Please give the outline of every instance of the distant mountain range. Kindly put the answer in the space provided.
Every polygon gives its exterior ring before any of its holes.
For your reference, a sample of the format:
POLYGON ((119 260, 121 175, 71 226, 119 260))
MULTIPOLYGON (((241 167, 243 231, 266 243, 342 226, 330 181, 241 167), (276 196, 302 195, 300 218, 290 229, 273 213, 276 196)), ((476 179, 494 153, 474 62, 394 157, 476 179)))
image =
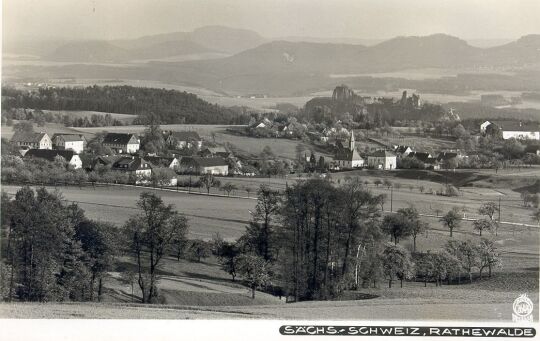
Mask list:
MULTIPOLYGON (((498 68, 513 69, 532 67, 540 69, 540 35, 530 35, 495 47, 483 48, 472 46, 464 40, 444 34, 416 37, 399 37, 382 42, 366 41, 370 46, 361 44, 313 42, 317 38, 309 38, 312 42, 297 41, 298 37, 291 37, 289 41, 271 41, 252 31, 216 26, 208 26, 193 31, 162 34, 127 40, 66 42, 53 44, 51 51, 45 51, 44 43, 34 47, 33 51, 41 51, 41 58, 45 60, 93 64, 120 63, 134 61, 148 61, 134 65, 75 65, 39 66, 14 69, 17 77, 46 77, 103 78, 134 79, 160 81, 206 88, 230 94, 253 94, 290 95, 334 87, 337 81, 329 77, 333 74, 353 75, 427 68, 452 70, 475 69, 489 70, 498 68), (185 55, 198 56, 191 60, 170 58, 185 55)), ((11 43, 5 47, 5 52, 13 51, 11 43)), ((28 51, 31 45, 21 45, 28 51)))
POLYGON ((471 46, 464 41, 447 35, 438 34, 424 37, 399 37, 369 47, 361 45, 273 41, 225 58, 174 63, 155 63, 154 67, 169 68, 175 74, 192 83, 196 83, 215 88, 219 84, 219 90, 242 92, 250 90, 256 93, 271 93, 278 89, 290 89, 289 83, 296 84, 301 89, 309 89, 309 84, 320 85, 322 80, 330 84, 329 74, 365 74, 379 72, 391 72, 410 69, 433 68, 454 69, 473 68, 520 67, 540 63, 540 35, 531 35, 501 46, 489 48, 479 48, 471 46))
POLYGON ((46 45, 39 41, 9 42, 4 48, 4 52, 19 54, 34 54, 44 60, 51 61, 97 63, 115 63, 149 59, 162 59, 177 56, 210 53, 225 55, 229 55, 258 46, 267 40, 253 31, 219 26, 206 26, 190 32, 177 32, 147 36, 134 39, 103 41, 78 41, 48 40, 46 45))

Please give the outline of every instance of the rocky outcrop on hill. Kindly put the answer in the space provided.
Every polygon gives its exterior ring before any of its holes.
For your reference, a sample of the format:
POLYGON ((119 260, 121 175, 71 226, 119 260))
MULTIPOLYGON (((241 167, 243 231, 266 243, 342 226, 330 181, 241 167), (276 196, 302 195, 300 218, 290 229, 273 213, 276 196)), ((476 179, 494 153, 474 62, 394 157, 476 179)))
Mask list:
POLYGON ((356 96, 353 90, 348 87, 348 86, 344 85, 340 85, 335 88, 333 92, 332 99, 334 101, 339 101, 348 102, 353 100, 356 96))

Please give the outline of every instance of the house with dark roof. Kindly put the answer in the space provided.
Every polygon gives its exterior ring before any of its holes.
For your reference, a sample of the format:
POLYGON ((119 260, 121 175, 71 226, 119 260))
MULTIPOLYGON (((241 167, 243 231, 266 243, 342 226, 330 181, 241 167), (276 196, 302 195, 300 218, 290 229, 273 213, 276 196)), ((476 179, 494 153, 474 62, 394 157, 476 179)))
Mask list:
POLYGON ((513 138, 522 140, 526 139, 533 140, 540 140, 540 127, 539 123, 535 122, 531 122, 513 121, 508 120, 506 121, 486 121, 480 125, 480 129, 481 133, 485 134, 489 134, 500 133, 503 139, 508 139, 513 138))
POLYGON ((54 134, 52 138, 53 146, 55 149, 66 150, 72 150, 78 154, 83 152, 86 141, 85 136, 78 134, 54 134))
POLYGON ((440 163, 437 159, 437 158, 432 156, 430 153, 424 152, 410 152, 407 157, 416 159, 422 163, 423 163, 424 168, 428 169, 432 169, 436 170, 440 169, 440 163))
POLYGON ((147 156, 144 158, 151 163, 154 167, 165 168, 175 169, 179 167, 179 161, 177 158, 173 157, 148 156, 147 156))
POLYGON ((192 157, 182 157, 180 161, 180 165, 179 167, 182 172, 193 174, 205 174, 224 175, 228 175, 228 164, 223 158, 215 157, 211 157, 207 158, 194 156, 192 157))
POLYGON ((107 133, 104 138, 102 143, 103 147, 107 147, 115 152, 120 154, 125 153, 130 154, 135 153, 139 150, 140 146, 140 142, 136 135, 127 133, 107 133))
POLYGON ((372 168, 384 170, 391 170, 396 169, 397 162, 397 158, 396 154, 391 151, 385 150, 378 150, 368 156, 368 167, 372 168))
POLYGON ((225 147, 221 146, 216 146, 218 147, 205 147, 199 154, 200 156, 205 157, 213 157, 228 158, 232 155, 231 154, 225 147))
POLYGON ((93 170, 97 167, 101 166, 106 167, 112 167, 112 166, 116 161, 122 157, 123 156, 110 155, 111 156, 107 155, 103 156, 98 156, 91 160, 90 164, 87 169, 93 170))
POLYGON ((452 152, 444 151, 438 154, 436 158, 438 162, 444 162, 453 159, 461 158, 462 156, 456 152, 452 152))
POLYGON ((394 151, 398 157, 406 156, 410 153, 414 151, 413 150, 410 146, 398 145, 396 147, 395 145, 394 151))
POLYGON ((47 133, 41 132, 23 132, 17 131, 11 139, 11 143, 12 143, 21 148, 32 149, 52 149, 53 144, 51 139, 47 133))
POLYGON ((203 140, 196 131, 180 131, 178 132, 170 132, 166 139, 167 144, 173 148, 183 149, 184 148, 191 148, 193 147, 198 148, 202 147, 203 140))
POLYGON ((415 158, 425 163, 430 159, 432 158, 432 155, 430 153, 424 152, 410 152, 408 155, 408 157, 415 158))
POLYGON ((355 139, 354 134, 351 130, 348 147, 342 147, 341 143, 337 146, 336 151, 334 155, 332 166, 333 169, 350 169, 359 168, 364 166, 364 160, 359 154, 356 149, 355 144, 355 139))
POLYGON ((136 156, 129 156, 125 157, 121 157, 111 165, 111 170, 115 171, 124 172, 134 179, 134 182, 137 184, 147 182, 150 178, 152 174, 152 166, 150 162, 143 158, 136 156))
POLYGON ((44 159, 50 162, 53 162, 57 160, 57 157, 61 157, 67 162, 75 169, 82 168, 82 161, 78 155, 74 151, 68 150, 63 150, 41 149, 31 149, 25 154, 24 158, 37 158, 44 159))

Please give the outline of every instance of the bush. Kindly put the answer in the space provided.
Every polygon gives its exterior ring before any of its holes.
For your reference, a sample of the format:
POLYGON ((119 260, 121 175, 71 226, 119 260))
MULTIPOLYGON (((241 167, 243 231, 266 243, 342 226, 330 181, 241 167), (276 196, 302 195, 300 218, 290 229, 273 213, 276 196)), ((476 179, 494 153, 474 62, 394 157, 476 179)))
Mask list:
POLYGON ((447 188, 446 189, 445 194, 447 196, 457 196, 459 195, 459 191, 455 186, 449 185, 445 187, 447 188))

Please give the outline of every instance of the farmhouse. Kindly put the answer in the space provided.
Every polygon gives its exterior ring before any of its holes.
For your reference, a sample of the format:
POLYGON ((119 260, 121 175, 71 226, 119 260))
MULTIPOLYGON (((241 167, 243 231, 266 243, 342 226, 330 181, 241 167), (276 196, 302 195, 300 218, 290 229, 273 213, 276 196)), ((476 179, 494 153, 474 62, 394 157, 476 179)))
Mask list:
POLYGON ((502 136, 503 139, 509 139, 513 138, 518 139, 523 139, 540 140, 540 127, 538 123, 530 122, 524 123, 520 121, 486 121, 480 125, 480 131, 484 134, 495 134, 499 132, 502 136))
POLYGON ((396 154, 390 151, 384 150, 379 150, 368 156, 368 166, 373 168, 387 170, 391 170, 396 168, 396 154))
POLYGON ((227 162, 223 159, 218 157, 205 158, 201 157, 183 157, 180 161, 180 169, 186 173, 203 174, 228 175, 228 166, 227 162))
POLYGON ((411 152, 406 155, 409 157, 413 157, 425 163, 430 159, 432 158, 432 155, 430 153, 424 152, 411 152))
POLYGON ((268 118, 263 118, 262 120, 253 122, 253 125, 249 125, 252 126, 254 128, 268 128, 272 127, 273 124, 272 123, 268 118))
POLYGON ((56 149, 63 150, 71 150, 78 154, 83 152, 86 141, 83 135, 71 134, 54 134, 52 138, 53 144, 56 149))
POLYGON ((50 138, 46 133, 42 132, 15 132, 11 140, 11 142, 19 147, 23 148, 34 149, 52 149, 52 142, 50 138))
POLYGON ((190 148, 194 147, 197 148, 201 148, 203 141, 197 132, 193 131, 181 131, 179 132, 170 132, 166 140, 169 146, 180 149, 186 148, 190 148))
POLYGON ((207 147, 202 150, 199 154, 203 157, 214 157, 227 158, 231 156, 231 153, 225 148, 221 146, 217 146, 219 147, 207 147))
POLYGON ((102 143, 103 147, 108 147, 115 152, 120 154, 125 153, 136 153, 139 149, 140 145, 140 141, 134 134, 116 133, 107 133, 104 138, 102 143))
POLYGON ((150 156, 146 156, 145 159, 150 162, 153 166, 157 167, 175 169, 179 167, 179 161, 177 158, 173 157, 168 157, 150 156))
POLYGON ((414 151, 413 150, 410 146, 398 145, 394 147, 394 151, 398 157, 410 155, 408 154, 414 151))
POLYGON ((123 172, 133 177, 136 184, 144 182, 151 177, 152 173, 151 164, 146 160, 140 157, 130 156, 132 157, 122 157, 112 164, 111 170, 123 172))
POLYGON ((67 162, 75 169, 82 168, 82 161, 78 155, 74 151, 70 150, 61 150, 39 149, 31 149, 25 154, 25 158, 37 158, 44 159, 48 161, 52 162, 56 161, 57 157, 61 157, 67 162))
POLYGON ((428 169, 432 169, 436 170, 440 169, 440 164, 439 160, 435 157, 433 157, 430 153, 424 152, 412 152, 408 154, 408 157, 417 159, 418 160, 422 163, 423 163, 424 168, 428 169))
POLYGON ((93 170, 97 167, 102 166, 106 167, 110 167, 122 156, 117 156, 111 155, 113 156, 98 156, 92 160, 91 161, 89 166, 89 170, 93 170))
POLYGON ((339 145, 336 152, 334 156, 333 167, 339 169, 350 169, 362 167, 364 164, 364 159, 360 156, 356 150, 355 145, 355 140, 354 133, 351 131, 348 148, 345 148, 339 145))

